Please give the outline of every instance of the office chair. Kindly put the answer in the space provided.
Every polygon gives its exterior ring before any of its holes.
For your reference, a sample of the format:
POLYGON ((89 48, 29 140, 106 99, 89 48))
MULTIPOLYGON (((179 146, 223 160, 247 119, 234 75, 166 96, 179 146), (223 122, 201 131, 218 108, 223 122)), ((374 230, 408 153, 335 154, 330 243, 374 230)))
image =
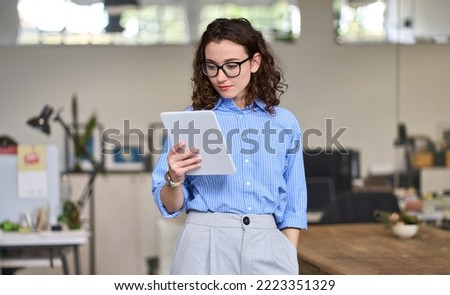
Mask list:
POLYGON ((381 192, 357 192, 345 191, 347 192, 342 192, 336 195, 336 198, 325 212, 320 222, 322 224, 345 223, 373 223, 378 222, 374 214, 375 210, 394 212, 399 212, 400 210, 397 198, 393 193, 381 192))

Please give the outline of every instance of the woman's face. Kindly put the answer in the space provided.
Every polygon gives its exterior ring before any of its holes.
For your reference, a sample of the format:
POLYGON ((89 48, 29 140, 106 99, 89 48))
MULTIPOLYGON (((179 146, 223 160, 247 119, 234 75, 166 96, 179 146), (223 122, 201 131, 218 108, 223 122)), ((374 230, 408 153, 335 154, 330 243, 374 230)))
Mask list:
MULTIPOLYGON (((222 69, 219 70, 217 76, 208 78, 216 91, 224 98, 233 99, 238 107, 245 108, 245 102, 243 98, 246 92, 246 89, 251 77, 251 73, 256 72, 259 67, 260 59, 259 52, 251 58, 240 65, 241 70, 239 75, 231 78, 226 75, 222 69)), ((205 62, 221 66, 226 63, 233 62, 241 62, 249 57, 243 46, 227 40, 223 40, 218 42, 211 42, 206 45, 205 50, 205 62)))

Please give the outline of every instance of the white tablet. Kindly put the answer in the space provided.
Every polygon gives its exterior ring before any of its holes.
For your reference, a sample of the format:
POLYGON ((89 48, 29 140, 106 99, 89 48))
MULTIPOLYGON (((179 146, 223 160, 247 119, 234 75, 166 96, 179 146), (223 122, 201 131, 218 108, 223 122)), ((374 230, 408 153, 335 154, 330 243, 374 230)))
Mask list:
POLYGON ((194 147, 198 149, 202 159, 201 167, 186 173, 190 175, 232 174, 236 172, 236 169, 219 124, 216 116, 214 112, 209 110, 204 110, 200 111, 192 111, 164 112, 160 114, 161 119, 165 127, 168 131, 168 136, 173 144, 177 144, 182 140, 186 142, 189 148, 194 147))

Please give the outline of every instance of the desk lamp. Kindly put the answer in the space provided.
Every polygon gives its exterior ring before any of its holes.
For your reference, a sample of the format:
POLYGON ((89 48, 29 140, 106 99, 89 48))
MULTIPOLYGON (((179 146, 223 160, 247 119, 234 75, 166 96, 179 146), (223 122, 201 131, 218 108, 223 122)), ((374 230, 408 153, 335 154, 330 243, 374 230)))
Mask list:
POLYGON ((50 135, 51 129, 50 131, 49 119, 52 113, 53 113, 53 109, 49 106, 45 106, 44 108, 38 116, 32 118, 27 121, 27 124, 35 128, 48 135, 50 135))
MULTIPOLYGON (((80 149, 83 156, 92 164, 93 168, 91 174, 87 184, 83 191, 81 196, 78 202, 79 209, 81 214, 83 208, 86 202, 91 198, 93 191, 93 185, 95 181, 96 176, 99 171, 103 171, 103 166, 94 159, 91 154, 87 151, 85 146, 81 145, 79 140, 77 136, 75 136, 70 127, 64 121, 61 117, 60 114, 61 111, 58 111, 55 116, 53 120, 59 123, 63 128, 65 132, 66 136, 74 141, 76 147, 80 149)), ((38 116, 30 118, 27 122, 28 125, 50 136, 51 131, 50 127, 49 120, 53 112, 53 108, 47 105, 46 105, 38 116)))

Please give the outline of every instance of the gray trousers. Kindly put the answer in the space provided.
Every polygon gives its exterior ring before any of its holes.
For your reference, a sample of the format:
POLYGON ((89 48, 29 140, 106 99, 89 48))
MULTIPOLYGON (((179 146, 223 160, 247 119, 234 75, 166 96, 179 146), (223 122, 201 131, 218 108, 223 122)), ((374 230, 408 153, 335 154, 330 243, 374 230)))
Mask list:
POLYGON ((190 211, 184 225, 177 239, 174 251, 171 274, 188 275, 241 275, 299 275, 297 255, 297 249, 276 226, 272 215, 240 215, 224 213, 203 213, 190 211))

